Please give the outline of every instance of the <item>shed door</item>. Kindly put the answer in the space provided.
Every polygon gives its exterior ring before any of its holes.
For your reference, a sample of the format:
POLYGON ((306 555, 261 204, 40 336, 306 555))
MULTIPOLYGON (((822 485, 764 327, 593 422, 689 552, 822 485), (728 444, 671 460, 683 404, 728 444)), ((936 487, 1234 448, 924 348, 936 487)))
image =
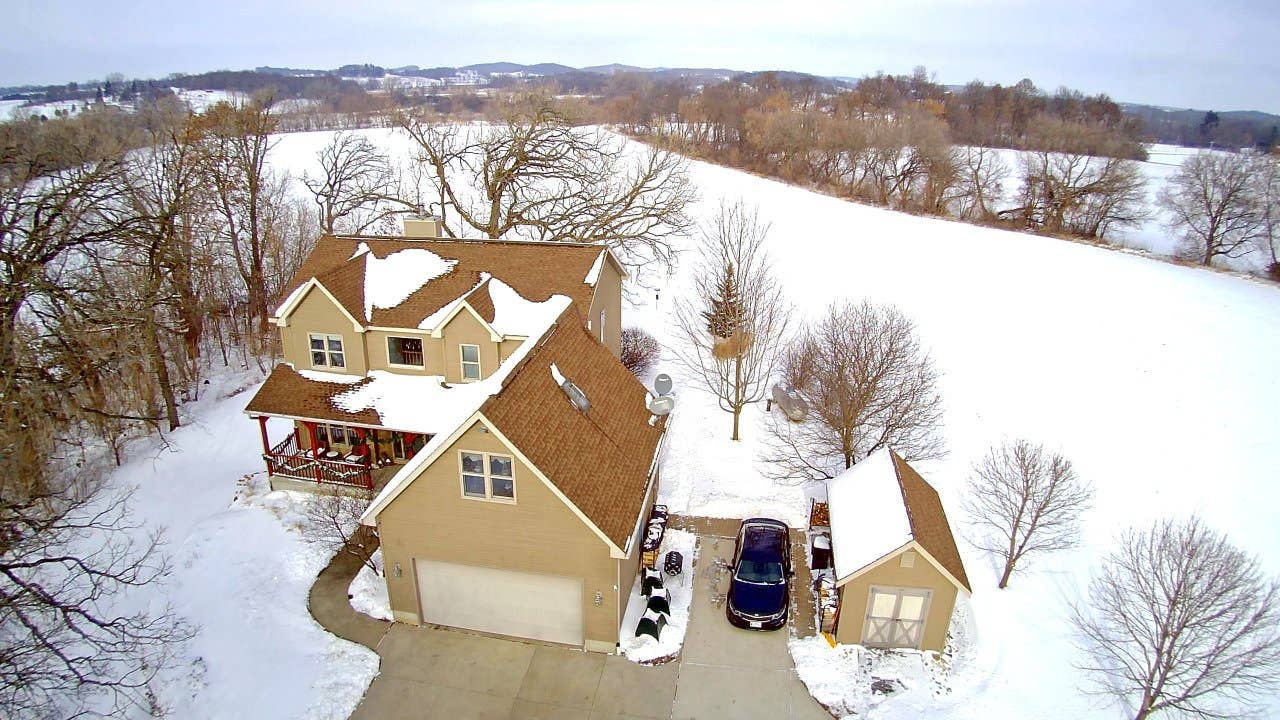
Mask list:
POLYGON ((873 586, 870 591, 867 614, 863 635, 863 644, 871 646, 918 648, 922 640, 924 627, 932 592, 926 589, 900 588, 873 586))
POLYGON ((417 580, 422 616, 425 622, 503 635, 581 646, 583 642, 582 596, 582 579, 417 559, 416 564, 417 580))

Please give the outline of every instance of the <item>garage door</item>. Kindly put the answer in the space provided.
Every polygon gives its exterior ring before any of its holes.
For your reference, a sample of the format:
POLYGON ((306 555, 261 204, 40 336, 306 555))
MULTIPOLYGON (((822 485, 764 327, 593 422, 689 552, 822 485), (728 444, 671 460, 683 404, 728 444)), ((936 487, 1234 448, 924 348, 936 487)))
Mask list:
POLYGON ((496 569, 420 559, 416 561, 419 595, 424 621, 431 623, 498 634, 580 646, 583 642, 582 603, 582 579, 496 569))

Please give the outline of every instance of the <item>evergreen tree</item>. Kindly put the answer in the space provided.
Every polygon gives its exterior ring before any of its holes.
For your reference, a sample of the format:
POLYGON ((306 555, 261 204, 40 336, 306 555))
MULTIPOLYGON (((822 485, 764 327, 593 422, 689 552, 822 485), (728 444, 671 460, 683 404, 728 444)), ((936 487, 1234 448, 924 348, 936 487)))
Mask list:
POLYGON ((730 338, 737 332, 743 316, 743 308, 733 264, 730 262, 725 264, 725 271, 717 289, 717 296, 710 299, 710 309, 702 313, 708 324, 708 330, 715 337, 730 338))

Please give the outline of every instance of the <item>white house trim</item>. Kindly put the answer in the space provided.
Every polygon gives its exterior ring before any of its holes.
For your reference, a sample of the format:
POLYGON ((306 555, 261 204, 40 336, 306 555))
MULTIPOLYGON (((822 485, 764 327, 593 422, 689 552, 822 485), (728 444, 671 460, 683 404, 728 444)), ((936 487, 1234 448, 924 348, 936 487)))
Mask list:
POLYGON ((913 539, 891 551, 878 559, 843 578, 837 579, 836 586, 841 587, 864 575, 900 555, 903 551, 910 550, 914 551, 924 558, 950 582, 960 590, 968 593, 963 584, 916 541, 913 539))

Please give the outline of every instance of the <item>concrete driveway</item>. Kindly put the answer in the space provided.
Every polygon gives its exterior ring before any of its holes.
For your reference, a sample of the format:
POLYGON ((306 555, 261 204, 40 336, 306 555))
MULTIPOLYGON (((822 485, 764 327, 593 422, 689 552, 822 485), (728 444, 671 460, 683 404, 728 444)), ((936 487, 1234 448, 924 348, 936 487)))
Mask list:
POLYGON ((357 719, 446 718, 452 720, 526 718, 625 718, 710 720, 715 718, 829 720, 830 715, 815 703, 795 674, 786 645, 787 631, 761 633, 736 629, 725 620, 722 602, 716 602, 727 588, 727 573, 717 571, 715 559, 728 559, 734 546, 731 539, 700 536, 692 614, 681 660, 656 667, 641 666, 620 657, 444 630, 395 624, 377 646, 383 665, 352 717, 357 719))

